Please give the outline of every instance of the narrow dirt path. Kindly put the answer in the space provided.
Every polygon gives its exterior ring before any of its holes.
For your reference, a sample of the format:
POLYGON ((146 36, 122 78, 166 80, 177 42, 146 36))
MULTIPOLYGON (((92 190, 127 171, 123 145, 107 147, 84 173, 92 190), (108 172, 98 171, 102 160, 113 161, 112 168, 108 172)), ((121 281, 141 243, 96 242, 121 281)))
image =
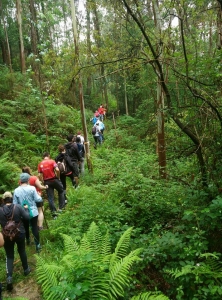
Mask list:
MULTIPOLYGON (((42 299, 38 285, 36 283, 35 279, 30 275, 30 276, 26 278, 25 279, 25 280, 18 282, 20 283, 15 283, 13 286, 13 290, 10 292, 4 290, 2 296, 3 294, 3 300, 4 300, 10 297, 10 298, 23 297, 29 300, 42 300, 42 299)), ((5 287, 5 283, 3 283, 4 288, 5 287)))

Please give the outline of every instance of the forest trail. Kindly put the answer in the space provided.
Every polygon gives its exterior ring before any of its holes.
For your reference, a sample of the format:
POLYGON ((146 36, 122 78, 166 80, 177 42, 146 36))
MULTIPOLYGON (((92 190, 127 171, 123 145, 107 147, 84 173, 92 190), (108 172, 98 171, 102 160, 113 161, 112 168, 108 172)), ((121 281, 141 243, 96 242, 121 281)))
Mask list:
POLYGON ((34 274, 36 266, 36 261, 34 256, 35 252, 31 249, 27 249, 30 251, 28 255, 28 262, 31 269, 31 273, 26 277, 25 278, 21 272, 22 272, 22 268, 20 259, 16 260, 14 263, 14 277, 13 290, 10 292, 6 290, 6 282, 3 282, 3 290, 2 297, 3 295, 3 300, 18 298, 22 298, 30 300, 41 300, 43 299, 41 295, 41 289, 39 285, 37 283, 34 274), (16 280, 16 275, 20 274, 22 278, 22 280, 16 280))
MULTIPOLYGON (((29 277, 24 279, 24 280, 14 284, 12 292, 9 292, 4 289, 3 294, 2 292, 3 298, 3 299, 7 300, 7 298, 14 299, 12 298, 24 297, 25 299, 32 300, 42 300, 42 295, 41 297, 39 287, 37 284, 35 280, 32 276, 32 274, 30 274, 29 277)), ((5 283, 3 283, 3 284, 5 288, 5 283)))

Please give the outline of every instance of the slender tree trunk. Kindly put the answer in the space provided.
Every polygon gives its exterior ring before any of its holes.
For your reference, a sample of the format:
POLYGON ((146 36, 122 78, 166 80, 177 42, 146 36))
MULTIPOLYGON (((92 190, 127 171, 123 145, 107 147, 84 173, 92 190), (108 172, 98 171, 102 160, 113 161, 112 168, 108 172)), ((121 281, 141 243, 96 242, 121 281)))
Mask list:
MULTIPOLYGON (((97 9, 97 5, 95 0, 93 0, 93 8, 94 18, 93 18, 95 30, 95 39, 98 49, 102 48, 102 37, 101 35, 100 24, 97 9)), ((100 72, 101 70, 101 90, 104 97, 106 109, 108 110, 109 106, 108 95, 106 79, 105 74, 105 68, 103 63, 101 66, 100 72)))
MULTIPOLYGON (((91 161, 89 144, 88 137, 87 127, 86 122, 85 109, 84 105, 83 88, 82 81, 81 72, 79 72, 79 92, 80 104, 82 121, 82 125, 84 134, 85 144, 86 155, 87 163, 88 168, 91 173, 93 172, 92 162, 91 161)), ((73 31, 75 50, 75 54, 77 58, 77 67, 79 67, 79 52, 78 37, 77 30, 76 17, 74 0, 71 0, 71 9, 72 17, 73 31)))
POLYGON ((218 32, 218 49, 221 49, 222 47, 222 0, 218 0, 219 5, 218 14, 217 22, 218 32))
POLYGON ((128 108, 128 102, 127 95, 126 80, 126 75, 124 71, 124 89, 125 101, 125 105, 126 115, 129 115, 128 108))
MULTIPOLYGON (((160 76, 158 68, 156 69, 157 77, 157 135, 158 145, 157 150, 158 148, 159 166, 159 172, 160 178, 166 179, 166 156, 165 141, 165 137, 164 116, 164 96, 161 83, 160 80, 160 76)), ((161 30, 162 30, 160 17, 159 13, 158 2, 157 4, 155 0, 153 2, 153 8, 156 30, 158 38, 159 36, 160 41, 157 50, 158 53, 160 53, 159 58, 161 62, 162 60, 162 51, 161 34, 161 30)))
POLYGON ((20 55, 21 67, 21 72, 24 73, 26 72, 25 58, 24 49, 23 37, 22 24, 22 20, 21 13, 22 11, 21 0, 16 0, 17 16, 18 25, 19 31, 20 51, 20 55))
POLYGON ((0 13, 1 17, 0 24, 2 23, 4 29, 5 37, 1 42, 2 54, 3 62, 7 65, 8 65, 10 69, 10 73, 12 73, 11 55, 9 43, 8 36, 7 27, 6 29, 5 19, 3 13, 2 5, 2 1, 0 0, 0 13))
POLYGON ((29 0, 29 5, 31 16, 31 46, 32 52, 34 56, 34 61, 33 59, 32 66, 35 74, 35 78, 39 79, 39 63, 35 61, 38 56, 38 49, 39 37, 37 27, 37 21, 35 5, 33 0, 29 0))
MULTIPOLYGON (((87 0, 86 5, 86 10, 87 28, 87 60, 88 66, 91 62, 91 38, 90 40, 91 33, 90 24, 91 22, 90 15, 89 0, 87 0)), ((90 72, 87 77, 87 88, 86 93, 90 99, 91 94, 92 84, 92 76, 90 72)))

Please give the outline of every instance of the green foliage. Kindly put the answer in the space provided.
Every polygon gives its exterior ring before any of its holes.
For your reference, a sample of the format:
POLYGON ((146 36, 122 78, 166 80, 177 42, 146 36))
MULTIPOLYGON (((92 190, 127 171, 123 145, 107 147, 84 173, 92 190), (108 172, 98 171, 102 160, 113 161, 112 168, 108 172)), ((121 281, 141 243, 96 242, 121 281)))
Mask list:
POLYGON ((130 281, 130 270, 133 264, 140 260, 139 256, 141 249, 134 250, 128 253, 130 236, 132 227, 125 231, 116 246, 115 250, 112 254, 111 251, 108 232, 103 236, 95 223, 92 223, 87 231, 82 238, 79 244, 67 235, 61 234, 64 241, 64 249, 60 262, 49 262, 40 256, 36 256, 37 262, 37 274, 38 282, 41 283, 45 299, 62 299, 66 298, 71 299, 117 299, 124 296, 125 290, 129 285, 130 281))
POLYGON ((145 292, 147 293, 142 293, 137 296, 132 297, 131 300, 169 300, 169 298, 164 295, 159 293, 160 292, 153 293, 155 292, 145 292))
POLYGON ((11 191, 18 185, 19 176, 16 177, 16 176, 12 174, 19 174, 20 170, 16 164, 15 164, 10 155, 10 152, 7 152, 3 154, 0 159, 0 193, 4 193, 6 190, 11 191))
POLYGON ((199 262, 194 265, 188 263, 180 269, 176 269, 168 272, 176 279, 179 280, 180 286, 178 290, 177 299, 181 299, 181 295, 186 295, 186 299, 208 299, 217 300, 221 299, 222 294, 222 290, 221 286, 222 282, 222 263, 219 259, 218 255, 208 253, 199 256, 199 262))

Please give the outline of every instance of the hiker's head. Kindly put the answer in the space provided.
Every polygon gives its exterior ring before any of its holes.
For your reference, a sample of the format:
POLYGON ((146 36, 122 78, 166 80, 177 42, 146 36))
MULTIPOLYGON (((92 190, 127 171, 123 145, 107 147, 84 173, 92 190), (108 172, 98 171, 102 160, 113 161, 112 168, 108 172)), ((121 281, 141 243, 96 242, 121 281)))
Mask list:
POLYGON ((11 193, 12 192, 8 192, 8 191, 4 193, 2 198, 5 204, 6 203, 12 203, 13 199, 13 197, 11 193))
POLYGON ((81 135, 81 131, 79 131, 78 130, 77 135, 81 135))
POLYGON ((72 142, 74 135, 73 134, 69 134, 67 137, 68 142, 72 142))
POLYGON ((30 175, 27 173, 21 173, 20 176, 20 182, 23 183, 28 183, 29 179, 30 179, 30 175))
POLYGON ((22 168, 22 172, 25 173, 29 173, 27 174, 31 175, 31 171, 30 167, 26 166, 22 168))
POLYGON ((60 144, 58 147, 58 151, 61 153, 65 151, 65 148, 63 144, 60 144))
POLYGON ((76 143, 80 143, 81 142, 81 138, 77 136, 76 139, 76 143))
POLYGON ((50 154, 48 152, 44 152, 42 156, 43 158, 50 157, 50 154))

